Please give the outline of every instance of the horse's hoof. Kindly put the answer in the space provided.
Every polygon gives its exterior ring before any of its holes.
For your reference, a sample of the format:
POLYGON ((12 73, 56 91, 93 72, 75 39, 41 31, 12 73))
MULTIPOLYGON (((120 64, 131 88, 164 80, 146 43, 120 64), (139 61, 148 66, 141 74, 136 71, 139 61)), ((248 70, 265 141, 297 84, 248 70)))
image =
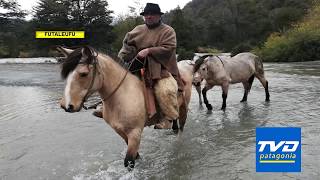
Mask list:
POLYGON ((161 121, 161 122, 154 125, 154 129, 170 129, 174 126, 172 126, 172 121, 165 120, 161 121))
POLYGON ((129 172, 130 171, 134 168, 135 164, 135 161, 132 156, 126 155, 124 162, 124 166, 128 168, 129 172))
POLYGON ((178 135, 179 129, 173 129, 173 131, 176 135, 177 133, 178 135))
POLYGON ((155 126, 154 124, 154 129, 162 129, 162 127, 160 127, 157 123, 155 126))
POLYGON ((211 111, 213 108, 211 104, 206 104, 207 109, 211 111))
POLYGON ((239 102, 246 102, 248 100, 245 99, 243 99, 239 102))
POLYGON ((95 110, 92 114, 97 117, 99 118, 103 118, 103 114, 101 110, 95 110))
POLYGON ((226 110, 226 107, 222 107, 221 110, 224 111, 226 110))

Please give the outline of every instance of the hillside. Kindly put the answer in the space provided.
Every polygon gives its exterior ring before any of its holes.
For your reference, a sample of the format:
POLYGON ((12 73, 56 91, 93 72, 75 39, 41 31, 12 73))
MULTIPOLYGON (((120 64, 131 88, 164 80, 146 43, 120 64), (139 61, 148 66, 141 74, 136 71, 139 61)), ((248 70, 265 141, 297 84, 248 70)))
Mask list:
POLYGON ((283 32, 290 28, 293 23, 299 21, 308 11, 311 5, 312 0, 192 0, 182 9, 178 8, 170 12, 165 18, 177 31, 178 40, 183 39, 183 49, 194 50, 198 47, 209 47, 219 49, 225 51, 245 51, 250 50, 254 47, 262 45, 269 35, 273 32, 283 32), (184 34, 181 39, 178 37, 182 34, 184 34), (185 34, 189 35, 186 41, 185 34), (181 23, 182 18, 186 23, 181 23), (179 18, 179 22, 175 20, 179 18))

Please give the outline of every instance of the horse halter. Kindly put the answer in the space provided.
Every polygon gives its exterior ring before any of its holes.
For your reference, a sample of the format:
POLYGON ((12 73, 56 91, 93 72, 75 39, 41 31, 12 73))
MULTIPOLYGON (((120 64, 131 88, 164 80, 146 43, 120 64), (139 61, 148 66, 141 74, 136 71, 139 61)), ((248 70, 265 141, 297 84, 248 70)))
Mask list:
MULTIPOLYGON (((94 49, 89 48, 91 52, 92 56, 91 55, 92 61, 93 62, 89 63, 93 65, 93 76, 88 89, 87 92, 82 101, 82 106, 84 109, 88 109, 85 105, 84 107, 84 102, 87 101, 87 100, 89 96, 90 90, 92 89, 96 75, 96 71, 97 59, 98 53, 93 50, 94 49)), ((79 64, 86 64, 90 65, 87 62, 83 61, 80 60, 79 64)))
MULTIPOLYGON (((90 108, 85 106, 84 107, 84 102, 86 101, 89 96, 90 91, 93 86, 96 75, 97 69, 98 58, 97 60, 98 53, 95 52, 94 50, 90 49, 92 53, 96 53, 96 55, 92 56, 93 57, 92 61, 93 69, 93 77, 90 84, 86 94, 82 101, 82 107, 87 110, 88 109, 90 108)), ((124 81, 127 76, 127 75, 129 71, 127 69, 126 72, 122 79, 121 80, 116 88, 112 91, 111 92, 107 97, 102 99, 102 101, 106 101, 107 100, 119 89, 121 85, 124 81)), ((81 64, 81 63, 82 62, 78 63, 81 64)), ((82 63, 84 63, 83 61, 82 63)))

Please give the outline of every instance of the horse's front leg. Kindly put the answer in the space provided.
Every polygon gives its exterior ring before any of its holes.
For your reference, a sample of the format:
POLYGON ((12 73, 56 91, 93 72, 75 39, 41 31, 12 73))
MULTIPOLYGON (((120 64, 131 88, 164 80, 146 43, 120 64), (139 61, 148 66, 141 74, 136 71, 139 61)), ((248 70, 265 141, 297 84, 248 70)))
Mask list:
POLYGON ((222 86, 222 97, 223 101, 222 105, 221 110, 225 111, 226 107, 226 101, 228 93, 229 83, 224 83, 222 86))
POLYGON ((135 165, 135 160, 140 157, 139 156, 138 151, 140 143, 142 130, 136 129, 133 130, 129 132, 131 133, 127 134, 128 140, 128 147, 126 155, 124 162, 124 166, 129 168, 130 171, 135 165))
POLYGON ((203 99, 205 104, 207 108, 207 109, 211 111, 213 109, 211 104, 208 102, 207 95, 207 91, 211 89, 212 87, 213 89, 213 85, 210 85, 206 84, 204 88, 202 90, 203 99))
POLYGON ((202 106, 202 102, 201 91, 201 84, 197 85, 195 85, 195 87, 199 97, 199 105, 202 106))

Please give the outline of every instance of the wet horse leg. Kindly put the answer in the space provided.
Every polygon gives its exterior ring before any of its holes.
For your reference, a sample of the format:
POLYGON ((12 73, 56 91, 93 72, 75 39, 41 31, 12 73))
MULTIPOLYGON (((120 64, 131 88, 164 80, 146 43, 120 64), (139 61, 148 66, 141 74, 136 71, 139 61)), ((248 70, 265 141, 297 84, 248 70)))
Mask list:
POLYGON ((207 91, 211 89, 213 86, 211 86, 207 84, 206 84, 204 88, 202 90, 203 99, 205 104, 207 108, 207 109, 211 111, 213 109, 211 104, 208 102, 207 95, 207 91))
POLYGON ((244 95, 241 101, 239 102, 246 102, 247 100, 248 93, 250 92, 254 78, 254 75, 252 75, 249 79, 248 81, 244 82, 243 83, 244 91, 244 95))
POLYGON ((173 121, 172 130, 176 133, 178 133, 179 129, 178 123, 177 120, 171 120, 173 121))
POLYGON ((221 110, 225 111, 226 107, 226 101, 228 92, 229 84, 230 83, 224 83, 222 86, 222 97, 223 101, 222 105, 221 110))
POLYGON ((128 147, 126 155, 124 162, 124 166, 130 168, 130 169, 134 168, 135 164, 135 160, 140 157, 138 151, 140 143, 141 135, 141 131, 143 130, 133 130, 127 135, 128 139, 128 147))
POLYGON ((202 101, 201 92, 201 85, 196 85, 195 87, 199 97, 199 105, 202 105, 202 101))
POLYGON ((242 100, 239 102, 246 102, 247 101, 247 97, 249 90, 248 92, 249 83, 247 82, 242 82, 244 89, 244 94, 242 100))
POLYGON ((180 104, 179 113, 179 122, 180 130, 183 131, 184 127, 187 117, 187 111, 188 111, 187 107, 185 103, 184 102, 181 106, 180 104))
POLYGON ((265 101, 270 101, 270 96, 268 86, 268 82, 265 78, 264 75, 258 75, 260 76, 256 76, 259 80, 263 86, 265 90, 265 97, 266 95, 265 101))
MULTIPOLYGON (((126 167, 132 162, 132 158, 129 157, 131 156, 128 156, 129 149, 128 138, 127 134, 123 131, 120 129, 115 129, 116 132, 123 138, 126 143, 128 147, 128 151, 126 157, 124 161, 124 166, 126 167), (130 163, 129 162, 130 160, 130 163)), ((136 157, 135 159, 138 159, 140 156, 138 152, 137 152, 135 157, 136 157)), ((134 160, 133 161, 133 167, 134 165, 134 160)))

